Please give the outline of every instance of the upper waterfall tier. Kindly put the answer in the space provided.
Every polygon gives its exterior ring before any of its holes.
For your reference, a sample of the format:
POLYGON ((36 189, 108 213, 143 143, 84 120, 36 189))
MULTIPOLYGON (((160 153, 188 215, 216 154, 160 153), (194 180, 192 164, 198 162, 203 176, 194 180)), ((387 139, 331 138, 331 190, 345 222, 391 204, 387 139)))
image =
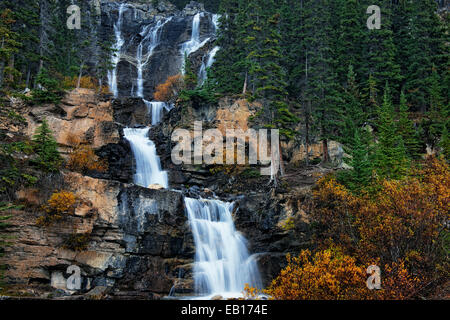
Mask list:
POLYGON ((204 11, 202 5, 194 6, 188 6, 184 11, 179 11, 169 5, 155 8, 150 4, 136 4, 112 2, 103 2, 102 7, 102 26, 105 42, 111 42, 114 51, 112 61, 113 69, 108 74, 108 83, 111 91, 115 97, 139 97, 149 100, 153 100, 153 94, 157 85, 166 81, 168 76, 179 74, 182 69, 184 58, 184 53, 192 54, 205 48, 206 52, 200 55, 198 66, 194 63, 196 67, 200 68, 201 60, 210 48, 209 43, 215 39, 217 28, 217 15, 204 11))

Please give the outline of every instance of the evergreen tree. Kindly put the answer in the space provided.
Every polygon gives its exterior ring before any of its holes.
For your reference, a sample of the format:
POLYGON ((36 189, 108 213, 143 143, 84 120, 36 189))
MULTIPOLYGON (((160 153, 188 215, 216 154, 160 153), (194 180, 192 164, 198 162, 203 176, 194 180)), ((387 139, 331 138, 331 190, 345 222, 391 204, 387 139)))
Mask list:
POLYGON ((402 137, 405 145, 407 154, 410 158, 415 159, 420 158, 420 146, 418 133, 414 126, 414 122, 409 119, 409 108, 407 104, 406 97, 403 91, 401 92, 399 110, 398 116, 397 129, 398 134, 402 137))
POLYGON ((435 148, 438 144, 440 140, 444 130, 445 125, 448 121, 449 113, 449 107, 445 103, 442 93, 441 79, 435 67, 433 66, 431 75, 428 80, 428 84, 429 88, 428 90, 430 110, 427 113, 428 117, 424 122, 425 131, 427 131, 427 140, 431 147, 435 148))
POLYGON ((255 97, 262 98, 265 102, 264 114, 270 125, 279 128, 282 134, 292 137, 292 132, 288 129, 289 125, 297 121, 295 116, 290 112, 287 100, 288 93, 287 90, 286 75, 281 63, 282 58, 280 45, 281 37, 278 30, 278 26, 280 22, 280 14, 276 11, 271 10, 268 8, 276 8, 272 0, 264 0, 259 7, 260 11, 259 23, 254 28, 256 32, 255 37, 257 42, 261 43, 262 47, 255 46, 255 50, 250 53, 249 60, 254 60, 250 69, 250 74, 252 77, 252 86, 255 88, 254 93, 255 97))
POLYGON ((448 161, 450 161, 450 139, 448 131, 448 125, 449 127, 448 121, 447 123, 444 127, 442 135, 440 141, 439 145, 441 150, 441 152, 447 160, 448 161))
MULTIPOLYGON (((363 38, 365 42, 363 46, 363 50, 362 55, 366 65, 364 69, 366 73, 359 75, 363 77, 363 83, 369 84, 368 80, 371 75, 374 79, 376 84, 382 84, 388 81, 393 89, 398 89, 402 78, 400 67, 396 61, 397 53, 397 49, 394 43, 393 24, 393 16, 392 11, 394 3, 390 0, 381 0, 378 4, 382 12, 381 29, 370 30, 366 27, 362 28, 365 34, 363 38)), ((372 1, 364 0, 362 2, 365 8, 373 4, 372 1)))
POLYGON ((38 85, 34 91, 33 89, 33 100, 37 103, 55 103, 55 104, 59 103, 63 95, 63 91, 60 84, 57 79, 52 78, 46 68, 42 68, 40 73, 38 75, 36 81, 38 85))
POLYGON ((5 86, 9 88, 14 87, 16 78, 18 77, 19 73, 15 68, 14 61, 15 54, 18 52, 21 45, 18 41, 18 34, 13 31, 13 25, 15 22, 12 11, 9 9, 5 9, 0 12, 0 90, 5 86))
POLYGON ((97 57, 99 62, 96 68, 96 76, 99 82, 99 91, 101 91, 104 83, 107 76, 108 72, 114 68, 111 58, 115 50, 112 47, 112 41, 101 41, 99 38, 98 43, 100 49, 97 57))
POLYGON ((361 95, 365 105, 365 112, 367 116, 368 123, 375 126, 376 118, 378 117, 377 113, 379 105, 378 98, 379 89, 378 91, 378 85, 375 78, 371 75, 370 75, 365 85, 362 89, 362 93, 361 95))
POLYGON ((256 88, 258 85, 258 80, 256 74, 261 71, 261 64, 260 66, 262 51, 264 46, 263 42, 264 38, 263 33, 263 28, 264 18, 260 0, 258 0, 249 2, 245 9, 238 14, 237 23, 240 26, 238 35, 240 40, 238 42, 238 52, 236 56, 237 60, 235 67, 240 70, 244 78, 242 92, 246 94, 248 86, 253 95, 255 93, 256 88))
POLYGON ((398 134, 394 119, 395 119, 394 110, 388 84, 386 84, 382 106, 379 109, 378 134, 378 144, 376 148, 375 159, 375 167, 379 176, 388 178, 397 179, 402 177, 406 172, 408 164, 404 142, 401 136, 398 134))
POLYGON ((337 78, 333 68, 335 64, 333 60, 334 56, 332 50, 332 39, 334 35, 334 31, 332 27, 332 18, 331 11, 328 9, 330 5, 330 0, 322 1, 304 1, 305 19, 304 29, 305 35, 304 42, 308 57, 306 62, 307 84, 306 82, 305 98, 311 102, 313 119, 316 131, 323 144, 323 162, 329 162, 328 144, 328 140, 335 137, 337 130, 340 126, 339 122, 341 118, 342 120, 340 107, 341 103, 339 99, 337 78))
POLYGON ((362 107, 361 98, 356 80, 356 75, 351 64, 348 69, 347 80, 347 84, 343 96, 343 117, 344 121, 340 140, 344 145, 344 150, 350 155, 349 159, 343 160, 350 165, 352 169, 344 172, 340 175, 340 179, 349 189, 354 191, 368 184, 371 178, 372 170, 371 162, 369 160, 369 147, 370 135, 364 128, 366 117, 362 107))
POLYGON ((46 119, 42 119, 42 125, 37 128, 36 133, 33 138, 34 145, 34 149, 37 156, 36 163, 42 169, 49 172, 58 171, 62 162, 62 158, 59 153, 58 148, 58 144, 53 136, 46 119))
POLYGON ((351 190, 354 191, 361 190, 362 187, 366 186, 370 183, 372 174, 372 163, 369 158, 369 152, 367 144, 364 143, 361 138, 362 129, 358 129, 354 131, 354 135, 351 142, 351 147, 347 149, 351 157, 345 160, 352 168, 351 170, 343 171, 339 174, 339 180, 351 190))
POLYGON ((193 90, 197 86, 198 82, 197 74, 193 71, 192 64, 190 60, 187 55, 186 53, 185 55, 184 70, 185 73, 184 77, 184 81, 185 85, 188 90, 193 90))
POLYGON ((343 110, 342 114, 343 122, 343 126, 341 130, 340 140, 341 140, 343 144, 347 144, 354 139, 355 131, 362 129, 366 123, 367 117, 364 111, 361 99, 361 95, 359 91, 358 85, 356 81, 356 75, 352 65, 349 65, 348 69, 347 80, 347 84, 343 91, 342 98, 343 110))
POLYGON ((14 26, 14 30, 18 35, 19 42, 22 44, 21 49, 16 55, 15 63, 17 68, 21 73, 22 77, 20 85, 27 88, 31 88, 34 82, 37 71, 38 70, 40 57, 38 53, 39 37, 38 31, 40 26, 39 7, 40 3, 39 0, 28 0, 26 1, 10 1, 9 5, 14 11, 14 15, 16 22, 14 26))
POLYGON ((351 64, 358 75, 364 75, 368 73, 364 62, 362 53, 364 48, 365 43, 367 43, 365 30, 364 25, 366 17, 362 13, 364 9, 359 0, 336 0, 335 5, 336 37, 333 45, 336 56, 336 72, 340 83, 345 85, 348 68, 351 64))
POLYGON ((219 20, 219 27, 217 45, 221 47, 216 56, 216 62, 214 65, 212 76, 214 80, 216 92, 223 93, 229 93, 233 94, 240 93, 244 84, 245 76, 242 71, 239 56, 242 39, 239 34, 241 26, 238 21, 238 17, 243 13, 245 1, 235 0, 222 0, 220 7, 221 16, 219 20))
POLYGON ((433 0, 411 0, 409 1, 400 1, 398 8, 400 12, 397 16, 401 18, 396 23, 398 29, 396 42, 398 47, 398 60, 404 75, 404 86, 407 99, 415 109, 425 112, 428 106, 428 79, 431 74, 433 64, 439 65, 443 65, 444 61, 445 47, 444 35, 442 23, 437 14, 437 3, 433 0))

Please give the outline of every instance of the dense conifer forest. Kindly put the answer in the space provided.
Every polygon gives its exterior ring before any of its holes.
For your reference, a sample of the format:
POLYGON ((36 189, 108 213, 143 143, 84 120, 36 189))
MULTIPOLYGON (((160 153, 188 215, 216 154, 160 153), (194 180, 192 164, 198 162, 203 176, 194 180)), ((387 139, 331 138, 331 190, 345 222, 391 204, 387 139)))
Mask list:
MULTIPOLYGON (((204 81, 199 81, 198 61, 185 55, 182 73, 168 75, 167 80, 155 88, 154 100, 174 105, 170 115, 181 117, 205 106, 218 109, 222 99, 242 100, 259 108, 247 121, 254 129, 280 129, 282 165, 292 157, 290 146, 302 147, 307 152, 302 162, 287 166, 287 177, 299 176, 308 170, 323 173, 297 209, 306 211, 311 222, 311 237, 308 247, 288 255, 283 267, 264 288, 243 287, 245 298, 256 299, 262 294, 278 299, 421 299, 449 297, 450 109, 449 13, 445 3, 433 0, 207 0, 201 1, 206 11, 218 14, 217 35, 209 45, 220 47, 204 81), (383 274, 382 290, 369 291, 366 287, 366 270, 369 265, 379 265, 383 274), (367 25, 367 8, 375 4, 381 8, 381 28, 371 30, 367 25), (331 142, 341 145, 345 156, 338 165, 329 152, 331 142), (320 157, 309 156, 316 145, 320 145, 320 157)), ((113 166, 104 159, 105 149, 96 150, 92 143, 78 141, 62 151, 48 121, 44 118, 31 134, 25 133, 26 119, 12 105, 19 100, 29 114, 35 108, 60 105, 66 94, 74 89, 87 88, 105 100, 114 100, 108 87, 108 73, 115 68, 113 56, 118 53, 110 27, 106 32, 100 22, 104 13, 90 9, 88 2, 79 1, 84 28, 77 30, 66 29, 68 0, 0 0, 0 117, 24 131, 12 138, 6 127, 0 130, 0 257, 9 245, 7 228, 15 211, 27 210, 28 203, 16 199, 22 187, 49 185, 71 171, 107 180, 113 166)), ((45 226, 73 214, 80 201, 67 190, 55 189, 48 194, 44 204, 32 209, 42 213, 36 224, 45 226)), ((286 179, 283 170, 269 182, 254 185, 275 193, 293 189, 299 181, 286 179)), ((213 176, 219 172, 228 177, 263 178, 247 168, 225 168, 218 166, 207 171, 213 176)), ((282 233, 297 232, 299 227, 295 218, 287 218, 281 226, 282 233)), ((182 10, 191 1, 173 0, 174 10, 182 10)), ((151 0, 133 2, 165 6, 171 8, 165 1, 151 0)), ((289 200, 301 198, 292 191, 289 200)))

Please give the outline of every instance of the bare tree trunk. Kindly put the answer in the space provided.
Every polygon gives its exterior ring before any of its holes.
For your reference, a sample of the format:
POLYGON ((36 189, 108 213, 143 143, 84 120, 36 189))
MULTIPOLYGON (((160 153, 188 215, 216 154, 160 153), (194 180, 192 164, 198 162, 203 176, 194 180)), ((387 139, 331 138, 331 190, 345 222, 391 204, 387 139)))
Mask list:
POLYGON ((305 140, 306 152, 306 160, 305 162, 306 166, 309 166, 309 147, 310 135, 309 137, 310 129, 310 119, 311 101, 308 101, 307 107, 306 118, 305 126, 306 134, 305 140))
POLYGON ((38 70, 38 74, 42 71, 44 64, 43 58, 44 54, 45 31, 44 29, 45 23, 45 1, 41 1, 39 2, 40 10, 40 20, 39 41, 39 50, 40 60, 38 70))
POLYGON ((77 85, 77 89, 81 88, 80 87, 82 75, 84 66, 84 60, 81 64, 78 78, 77 85))
POLYGON ((103 79, 101 76, 99 79, 99 88, 98 93, 101 93, 102 91, 103 83, 103 79))
POLYGON ((330 158, 329 157, 328 145, 328 141, 329 140, 325 139, 322 141, 323 157, 323 162, 325 163, 329 162, 330 158))
POLYGON ((242 94, 245 95, 247 90, 248 75, 248 71, 247 73, 246 71, 244 85, 242 94))
MULTIPOLYGON (((0 88, 2 88, 3 82, 4 71, 5 63, 2 59, 2 61, 0 61, 0 88)), ((4 47, 4 38, 2 38, 1 48, 3 49, 4 47)))
POLYGON ((279 167, 280 171, 280 175, 282 178, 285 174, 285 168, 283 158, 281 145, 279 145, 279 153, 280 169, 279 167))
POLYGON ((12 83, 14 82, 14 72, 13 72, 15 64, 15 57, 13 53, 10 57, 9 62, 9 70, 11 71, 8 77, 11 84, 12 83))
POLYGON ((4 69, 5 63, 2 61, 0 61, 0 88, 2 88, 3 82, 4 69))

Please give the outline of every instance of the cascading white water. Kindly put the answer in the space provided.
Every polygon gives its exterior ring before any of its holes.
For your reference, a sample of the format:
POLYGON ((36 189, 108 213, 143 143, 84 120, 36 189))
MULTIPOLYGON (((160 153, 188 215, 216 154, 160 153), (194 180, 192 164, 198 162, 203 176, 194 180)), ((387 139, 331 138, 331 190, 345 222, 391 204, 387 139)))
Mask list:
POLYGON ((136 95, 139 97, 144 98, 144 90, 143 86, 144 82, 143 75, 143 70, 149 61, 153 54, 155 49, 157 48, 160 43, 160 38, 162 29, 168 22, 172 20, 172 16, 163 20, 159 20, 155 26, 145 26, 142 30, 140 34, 143 37, 137 48, 137 53, 136 57, 137 65, 137 90, 136 95), (143 48, 145 43, 148 42, 147 53, 143 56, 143 48))
POLYGON ((126 9, 126 6, 123 2, 119 7, 118 19, 114 25, 114 29, 115 37, 116 41, 113 46, 113 55, 111 59, 113 69, 108 71, 107 78, 108 76, 108 84, 111 92, 113 93, 114 97, 118 97, 117 73, 117 66, 121 58, 121 51, 123 44, 124 46, 125 41, 122 36, 122 30, 123 14, 126 9))
POLYGON ((193 17, 192 28, 191 39, 187 42, 185 42, 182 46, 181 52, 184 54, 189 55, 193 52, 197 50, 198 49, 194 49, 200 44, 200 20, 203 14, 202 13, 198 13, 193 17))
MULTIPOLYGON (((207 69, 211 67, 215 61, 215 57, 217 53, 220 49, 220 47, 216 46, 206 55, 208 56, 204 57, 203 56, 202 64, 200 68, 198 76, 199 80, 199 85, 203 85, 207 78, 207 69)), ((211 17, 211 21, 214 27, 215 32, 216 34, 219 28, 219 21, 220 15, 214 13, 211 17)))
POLYGON ((219 28, 219 20, 221 16, 222 15, 217 14, 213 14, 212 17, 212 22, 215 28, 215 32, 217 32, 219 28))
POLYGON ((143 100, 146 105, 150 115, 151 115, 152 126, 156 125, 161 121, 163 113, 162 114, 164 108, 168 111, 170 111, 172 107, 168 104, 164 102, 156 101, 148 101, 144 99, 143 100))
POLYGON ((185 198, 186 211, 190 222, 194 238, 196 250, 194 269, 194 279, 197 293, 205 295, 218 294, 225 296, 240 296, 246 284, 258 288, 262 287, 259 271, 255 259, 249 255, 246 244, 246 240, 235 228, 232 215, 233 204, 215 200, 200 200, 189 198, 185 198))
POLYGON ((206 81, 207 77, 207 69, 211 67, 215 61, 215 57, 217 53, 220 49, 220 47, 216 46, 208 53, 207 58, 205 63, 205 58, 202 62, 198 77, 199 79, 199 84, 201 85, 206 81))
POLYGON ((168 188, 168 177, 167 172, 163 171, 160 162, 160 160, 157 154, 155 145, 148 137, 149 128, 138 129, 126 128, 124 132, 125 139, 129 141, 136 161, 136 172, 134 177, 134 181, 136 184, 147 188, 151 185, 156 184, 160 185, 165 188, 168 188))
POLYGON ((209 38, 208 38, 201 42, 200 39, 200 23, 201 19, 204 15, 204 13, 200 12, 195 15, 192 22, 192 30, 191 39, 183 44, 182 43, 181 50, 181 54, 183 58, 182 73, 184 74, 185 70, 184 69, 184 56, 188 56, 202 47, 211 39, 209 38))

